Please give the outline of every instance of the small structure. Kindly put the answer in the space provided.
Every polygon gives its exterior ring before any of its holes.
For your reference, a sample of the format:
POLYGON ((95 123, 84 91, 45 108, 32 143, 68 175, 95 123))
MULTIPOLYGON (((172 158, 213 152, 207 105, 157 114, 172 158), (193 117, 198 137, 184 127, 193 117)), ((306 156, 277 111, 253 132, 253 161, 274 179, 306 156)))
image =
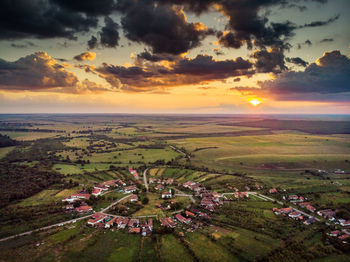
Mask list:
POLYGON ((138 196, 134 194, 132 196, 131 194, 130 201, 131 202, 137 202, 138 200, 138 196))
POLYGON ((107 218, 107 215, 106 215, 102 213, 95 213, 97 214, 93 214, 91 217, 93 218, 88 220, 88 225, 90 225, 94 226, 101 222, 106 218, 107 218))
POLYGON ((161 195, 161 196, 164 200, 165 197, 167 199, 172 197, 172 196, 171 192, 163 192, 161 195))
POLYGON ((76 208, 75 209, 76 212, 80 213, 93 211, 92 207, 87 205, 83 205, 85 206, 80 206, 76 208))
POLYGON ((176 214, 176 216, 175 216, 178 221, 182 223, 188 224, 192 221, 191 220, 190 218, 186 218, 184 217, 180 214, 176 214))

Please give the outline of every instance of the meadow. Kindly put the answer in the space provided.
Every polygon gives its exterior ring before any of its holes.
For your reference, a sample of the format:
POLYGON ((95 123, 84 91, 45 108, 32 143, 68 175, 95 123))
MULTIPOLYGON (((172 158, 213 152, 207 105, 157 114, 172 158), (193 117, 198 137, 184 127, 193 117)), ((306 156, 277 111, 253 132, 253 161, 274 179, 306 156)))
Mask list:
MULTIPOLYGON (((332 120, 332 116, 298 116, 292 117, 270 116, 199 116, 77 115, 59 115, 50 117, 38 115, 20 116, 0 116, 7 129, 0 132, 19 142, 14 146, 0 148, 0 164, 21 171, 16 178, 20 184, 21 178, 34 189, 32 194, 21 194, 17 192, 1 210, 0 235, 2 237, 77 217, 72 214, 62 212, 61 199, 81 189, 108 180, 117 179, 138 184, 129 172, 128 168, 138 169, 140 175, 148 167, 147 178, 175 178, 174 186, 191 195, 189 190, 177 185, 188 181, 198 182, 210 190, 222 193, 232 193, 235 187, 241 191, 255 190, 255 184, 263 185, 261 193, 268 194, 268 189, 276 187, 286 194, 302 194, 310 198, 317 208, 347 209, 350 203, 350 135, 347 130, 349 119, 345 117, 332 120), (58 177, 53 184, 45 184, 40 177, 30 180, 29 176, 34 172, 42 173, 43 177, 58 177), (334 174, 335 169, 342 169, 345 174, 334 174), (18 125, 23 125, 22 131, 18 130, 18 125), (325 172, 316 173, 320 168, 325 172)), ((233 197, 213 214, 211 221, 200 224, 199 229, 190 233, 184 225, 165 232, 154 218, 155 230, 151 237, 143 237, 118 230, 112 231, 87 227, 86 220, 0 243, 0 261, 206 261, 278 261, 278 254, 293 256, 300 262, 305 255, 309 261, 347 261, 350 255, 330 243, 323 235, 329 229, 321 225, 306 226, 284 217, 277 216, 271 211, 277 204, 252 196, 247 200, 236 201, 233 197), (33 244, 38 241, 43 244, 37 247, 33 244)), ((146 192, 144 185, 139 184, 139 208, 130 212, 130 216, 156 215, 160 217, 172 216, 171 211, 163 211, 154 205, 164 202, 150 184, 150 192, 146 192), (142 204, 142 200, 146 195, 149 200, 148 204, 142 204)), ((91 204, 96 212, 126 195, 115 189, 91 204)), ((192 204, 188 197, 175 196, 182 209, 192 204)), ((122 205, 131 204, 127 198, 122 205)), ((281 199, 282 194, 277 194, 276 198, 281 199)), ((11 189, 15 189, 16 185, 10 184, 11 189)))

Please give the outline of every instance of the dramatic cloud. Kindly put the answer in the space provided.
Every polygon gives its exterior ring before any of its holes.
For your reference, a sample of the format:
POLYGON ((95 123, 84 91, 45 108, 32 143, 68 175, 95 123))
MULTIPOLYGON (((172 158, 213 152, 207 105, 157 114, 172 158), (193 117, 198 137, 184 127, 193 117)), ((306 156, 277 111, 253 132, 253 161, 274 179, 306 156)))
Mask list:
POLYGON ((94 92, 111 91, 115 91, 113 87, 106 87, 87 80, 80 82, 75 74, 67 71, 64 66, 58 63, 45 52, 38 52, 19 59, 13 62, 10 62, 0 59, 0 89, 5 90, 17 91, 21 90, 36 91, 50 91, 54 92, 77 93, 94 92))
POLYGON ((87 42, 89 50, 90 49, 92 49, 97 48, 98 44, 98 41, 96 37, 95 36, 91 36, 91 39, 87 42))
POLYGON ((0 39, 10 39, 29 38, 33 37, 38 38, 49 38, 62 37, 70 39, 76 39, 76 33, 87 32, 92 27, 97 27, 97 18, 67 9, 61 7, 52 1, 46 0, 25 0, 9 1, 5 1, 0 1, 0 39))
POLYGON ((104 22, 105 22, 105 26, 102 29, 100 33, 100 37, 101 43, 102 46, 107 47, 115 48, 118 44, 120 39, 118 31, 119 27, 117 23, 116 23, 109 17, 105 17, 104 22))
POLYGON ((137 1, 122 0, 118 2, 118 10, 124 15, 121 21, 124 32, 128 39, 139 43, 143 43, 150 47, 154 53, 165 53, 177 55, 185 52, 200 45, 200 43, 207 35, 215 33, 201 23, 188 23, 185 15, 181 8, 173 6, 160 2, 156 4, 151 0, 137 1))
POLYGON ((76 85, 78 81, 77 77, 72 73, 66 71, 64 67, 58 63, 44 52, 40 52, 21 58, 14 62, 10 62, 0 59, 0 89, 17 90, 32 90, 51 89, 59 87, 65 87, 69 88, 76 85))
POLYGON ((304 61, 303 59, 299 57, 289 58, 287 56, 286 60, 287 62, 292 63, 296 65, 297 65, 305 67, 308 65, 308 62, 304 61))
POLYGON ((285 72, 275 77, 275 79, 267 81, 259 82, 260 88, 255 88, 241 87, 236 89, 244 93, 265 95, 274 97, 281 100, 306 100, 327 101, 330 96, 332 101, 350 101, 350 59, 346 56, 337 51, 326 52, 326 53, 314 63, 312 63, 306 67, 305 71, 298 72, 294 71, 285 72))
POLYGON ((90 15, 107 15, 111 13, 115 8, 115 0, 97 0, 99 1, 93 0, 56 0, 52 1, 55 2, 61 6, 62 6, 73 11, 86 13, 90 15))
POLYGON ((90 61, 94 60, 96 57, 96 53, 92 52, 88 51, 90 52, 85 52, 78 55, 74 57, 75 60, 80 61, 86 61, 84 60, 90 61))
POLYGON ((230 77, 253 74, 252 65, 249 61, 239 58, 232 60, 217 61, 211 56, 199 55, 193 59, 185 58, 177 60, 171 65, 167 67, 150 63, 146 63, 143 67, 139 66, 134 66, 128 67, 105 64, 95 70, 100 76, 113 86, 124 90, 136 92, 136 91, 141 92, 188 84, 199 84, 217 80, 223 80, 230 77))
POLYGON ((253 52, 254 53, 250 56, 256 60, 254 64, 258 73, 267 73, 271 72, 275 73, 279 73, 288 69, 285 65, 284 57, 283 53, 280 49, 276 48, 272 48, 274 49, 266 50, 261 50, 253 52))

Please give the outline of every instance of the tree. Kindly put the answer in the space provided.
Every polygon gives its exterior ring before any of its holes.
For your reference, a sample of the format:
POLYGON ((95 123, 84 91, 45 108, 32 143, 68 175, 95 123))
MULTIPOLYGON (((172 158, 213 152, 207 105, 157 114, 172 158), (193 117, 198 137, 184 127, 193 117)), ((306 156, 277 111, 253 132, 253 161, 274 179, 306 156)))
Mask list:
POLYGON ((148 197, 144 197, 142 201, 142 205, 143 204, 145 205, 149 203, 149 198, 148 197))

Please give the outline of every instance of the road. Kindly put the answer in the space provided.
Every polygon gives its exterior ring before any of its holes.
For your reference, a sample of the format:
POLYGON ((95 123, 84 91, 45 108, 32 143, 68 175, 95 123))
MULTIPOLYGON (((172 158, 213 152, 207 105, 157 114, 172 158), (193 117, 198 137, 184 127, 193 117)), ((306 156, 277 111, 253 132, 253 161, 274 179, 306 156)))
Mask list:
POLYGON ((179 149, 178 149, 175 147, 171 145, 170 146, 171 148, 176 151, 184 155, 186 156, 184 157, 188 157, 186 158, 190 159, 190 155, 188 155, 188 154, 184 152, 179 149))
POLYGON ((149 187, 147 181, 147 175, 146 177, 147 173, 147 172, 149 168, 148 168, 144 170, 143 174, 144 184, 146 188, 147 192, 149 189, 149 187))
POLYGON ((192 195, 190 195, 186 194, 178 189, 174 188, 173 187, 174 190, 180 193, 181 194, 174 194, 180 196, 184 196, 189 197, 193 204, 194 202, 195 204, 195 200, 192 195))
MULTIPOLYGON (((36 229, 22 233, 7 237, 0 239, 0 242, 12 239, 18 237, 22 236, 29 235, 35 232, 42 231, 50 229, 54 227, 61 226, 72 223, 73 221, 77 221, 85 219, 90 217, 92 215, 90 214, 85 216, 77 218, 76 218, 66 221, 58 223, 44 227, 36 229)), ((127 198, 131 196, 131 194, 122 198, 111 204, 107 207, 101 210, 100 212, 104 212, 109 209, 113 206, 127 198)))

